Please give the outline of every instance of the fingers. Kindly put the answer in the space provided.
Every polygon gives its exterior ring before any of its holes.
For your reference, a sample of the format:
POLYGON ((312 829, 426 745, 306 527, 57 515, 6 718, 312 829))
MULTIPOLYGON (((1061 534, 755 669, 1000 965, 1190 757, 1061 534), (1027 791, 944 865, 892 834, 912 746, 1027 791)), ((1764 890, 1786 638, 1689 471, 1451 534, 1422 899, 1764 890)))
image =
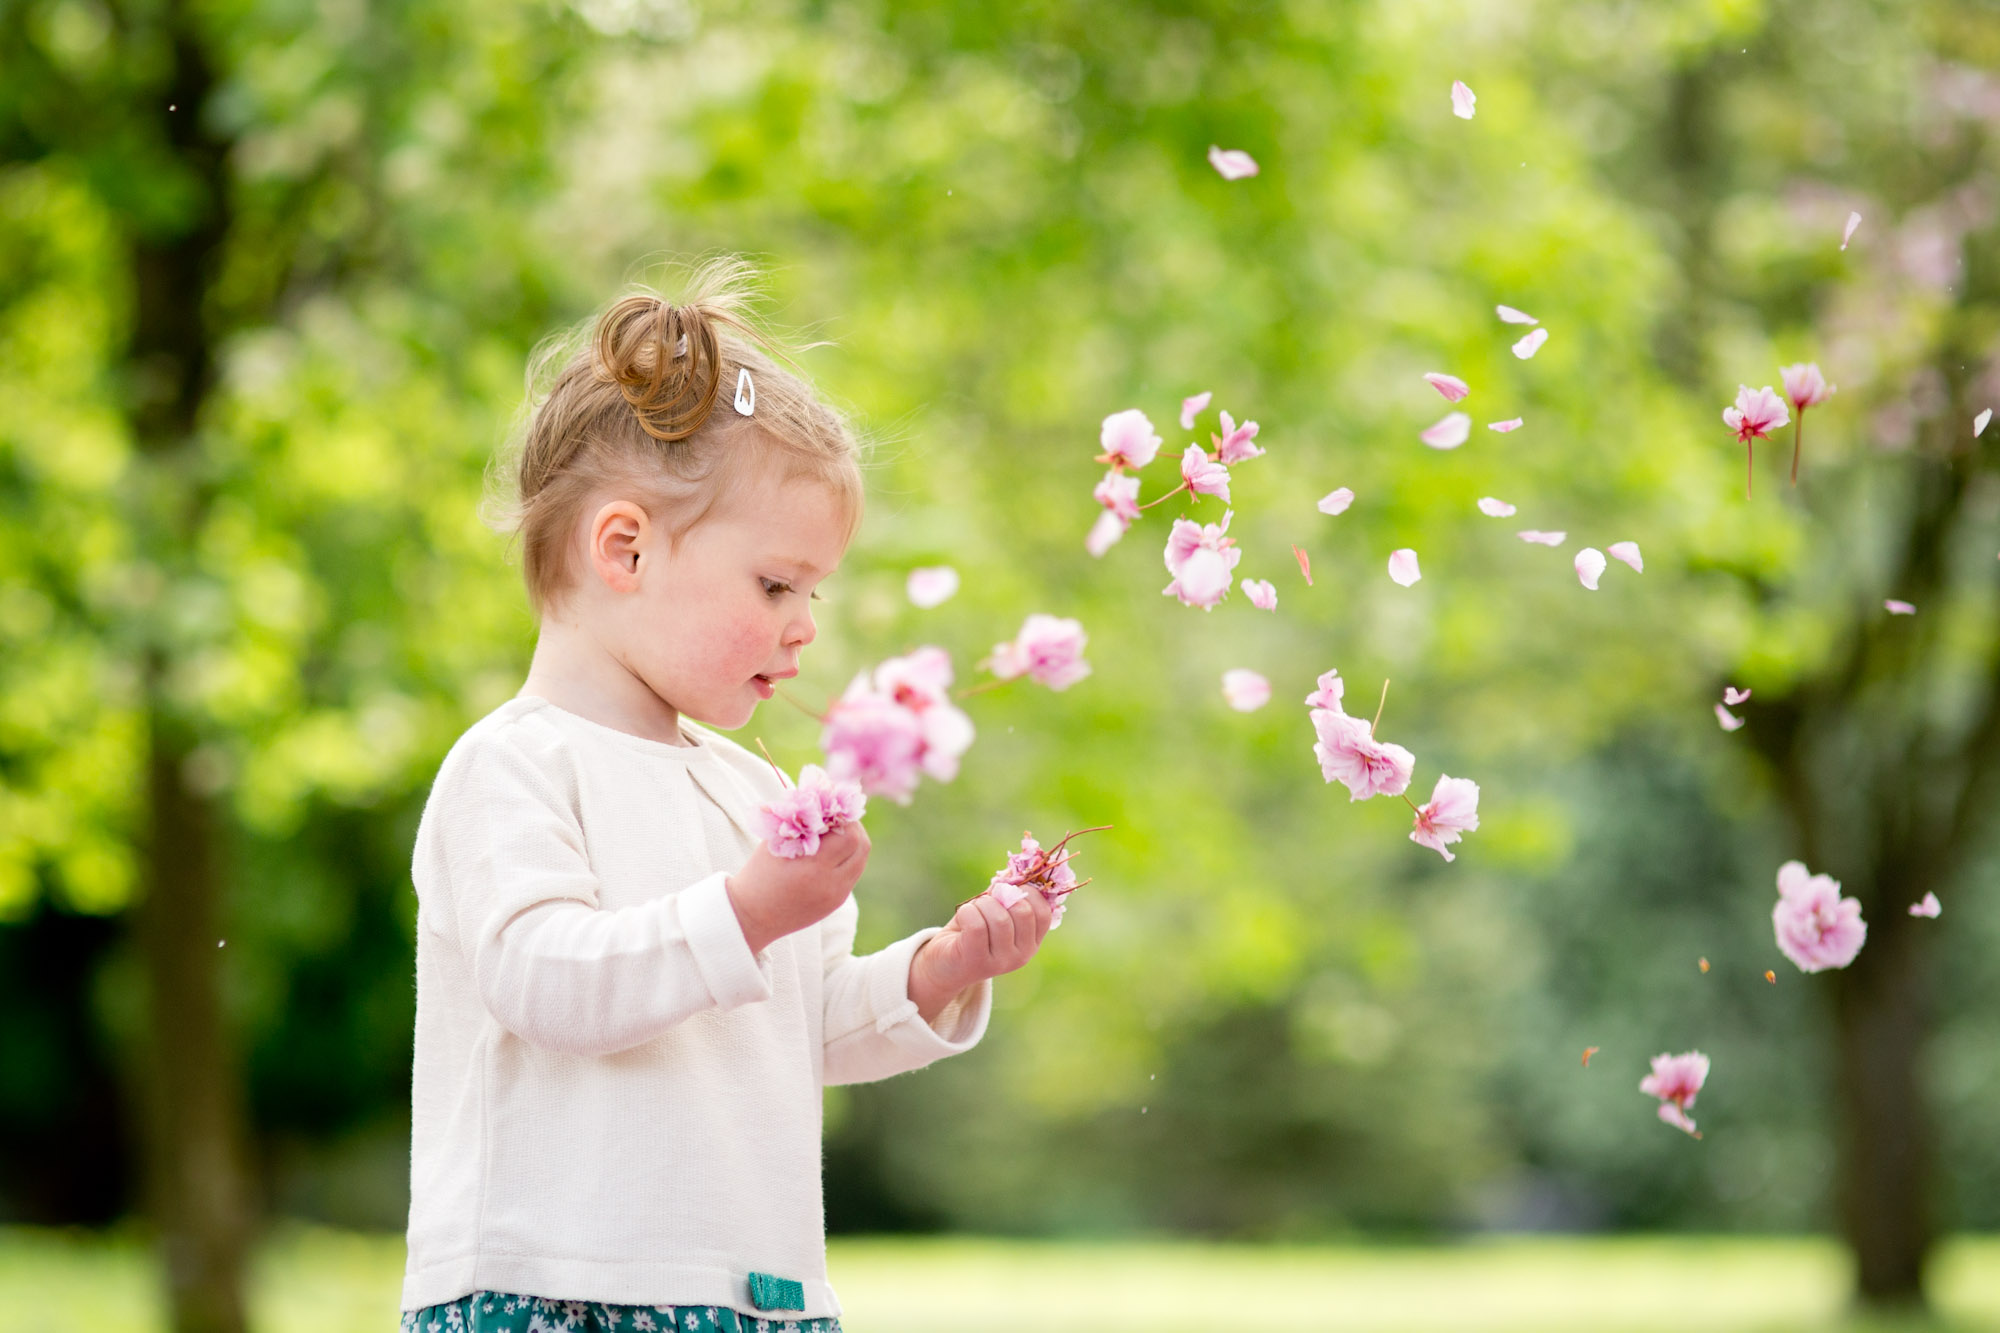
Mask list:
MULTIPOLYGON (((983 894, 973 900, 985 924, 985 930, 988 962, 997 963, 1012 955, 1016 938, 1016 921, 1014 915, 989 894, 983 894)), ((1036 893, 1028 897, 1040 897, 1036 893)))
MULTIPOLYGON (((1041 944, 1050 928, 1053 916, 1053 908, 1042 894, 1035 893, 1027 896, 1012 909, 1016 924, 1016 940, 1028 944, 1030 953, 1041 944)), ((1021 961, 1026 962, 1025 955, 1021 961)))

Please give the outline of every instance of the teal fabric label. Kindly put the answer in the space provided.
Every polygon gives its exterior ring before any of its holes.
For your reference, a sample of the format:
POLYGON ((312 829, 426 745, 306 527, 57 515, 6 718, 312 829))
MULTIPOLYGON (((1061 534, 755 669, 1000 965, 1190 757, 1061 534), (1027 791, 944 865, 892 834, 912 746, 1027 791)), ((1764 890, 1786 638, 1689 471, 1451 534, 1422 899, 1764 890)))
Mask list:
POLYGON ((804 1304, 803 1284, 799 1281, 756 1272, 748 1274, 752 1303, 760 1310, 803 1310, 804 1304))

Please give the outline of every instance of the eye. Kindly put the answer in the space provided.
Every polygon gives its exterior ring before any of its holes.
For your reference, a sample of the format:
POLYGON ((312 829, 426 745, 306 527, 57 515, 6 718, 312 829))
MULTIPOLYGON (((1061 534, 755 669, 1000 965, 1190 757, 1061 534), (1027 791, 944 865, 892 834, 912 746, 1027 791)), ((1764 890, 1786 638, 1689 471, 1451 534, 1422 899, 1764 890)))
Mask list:
POLYGON ((792 591, 792 586, 782 581, 765 578, 760 578, 760 582, 767 596, 774 598, 781 596, 792 591))

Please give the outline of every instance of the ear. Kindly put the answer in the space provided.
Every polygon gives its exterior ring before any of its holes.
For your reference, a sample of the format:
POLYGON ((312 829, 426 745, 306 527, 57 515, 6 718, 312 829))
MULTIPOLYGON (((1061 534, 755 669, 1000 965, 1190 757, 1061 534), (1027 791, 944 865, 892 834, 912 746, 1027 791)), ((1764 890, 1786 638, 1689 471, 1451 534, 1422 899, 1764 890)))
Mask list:
POLYGON ((629 500, 614 500, 603 505, 592 518, 587 534, 588 564, 594 575, 615 592, 635 592, 640 585, 640 568, 651 533, 651 524, 643 509, 629 500))

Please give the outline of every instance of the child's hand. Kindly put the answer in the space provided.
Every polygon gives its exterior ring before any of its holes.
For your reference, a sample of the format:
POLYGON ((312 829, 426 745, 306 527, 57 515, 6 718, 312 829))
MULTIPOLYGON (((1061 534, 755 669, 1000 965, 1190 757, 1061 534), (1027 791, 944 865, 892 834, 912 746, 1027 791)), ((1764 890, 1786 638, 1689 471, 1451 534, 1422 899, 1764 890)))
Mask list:
POLYGON ((725 886, 752 953, 760 952, 774 940, 821 921, 844 902, 865 868, 871 844, 861 823, 850 823, 822 836, 816 854, 794 859, 778 858, 761 841, 740 870, 725 880, 725 886))
POLYGON ((1051 925, 1053 909, 1040 892, 1029 892, 1011 908, 1003 908, 990 893, 984 893, 961 905, 945 929, 928 939, 912 960, 907 993, 927 1023, 934 1020, 955 995, 980 981, 1020 968, 1037 952, 1051 925))

